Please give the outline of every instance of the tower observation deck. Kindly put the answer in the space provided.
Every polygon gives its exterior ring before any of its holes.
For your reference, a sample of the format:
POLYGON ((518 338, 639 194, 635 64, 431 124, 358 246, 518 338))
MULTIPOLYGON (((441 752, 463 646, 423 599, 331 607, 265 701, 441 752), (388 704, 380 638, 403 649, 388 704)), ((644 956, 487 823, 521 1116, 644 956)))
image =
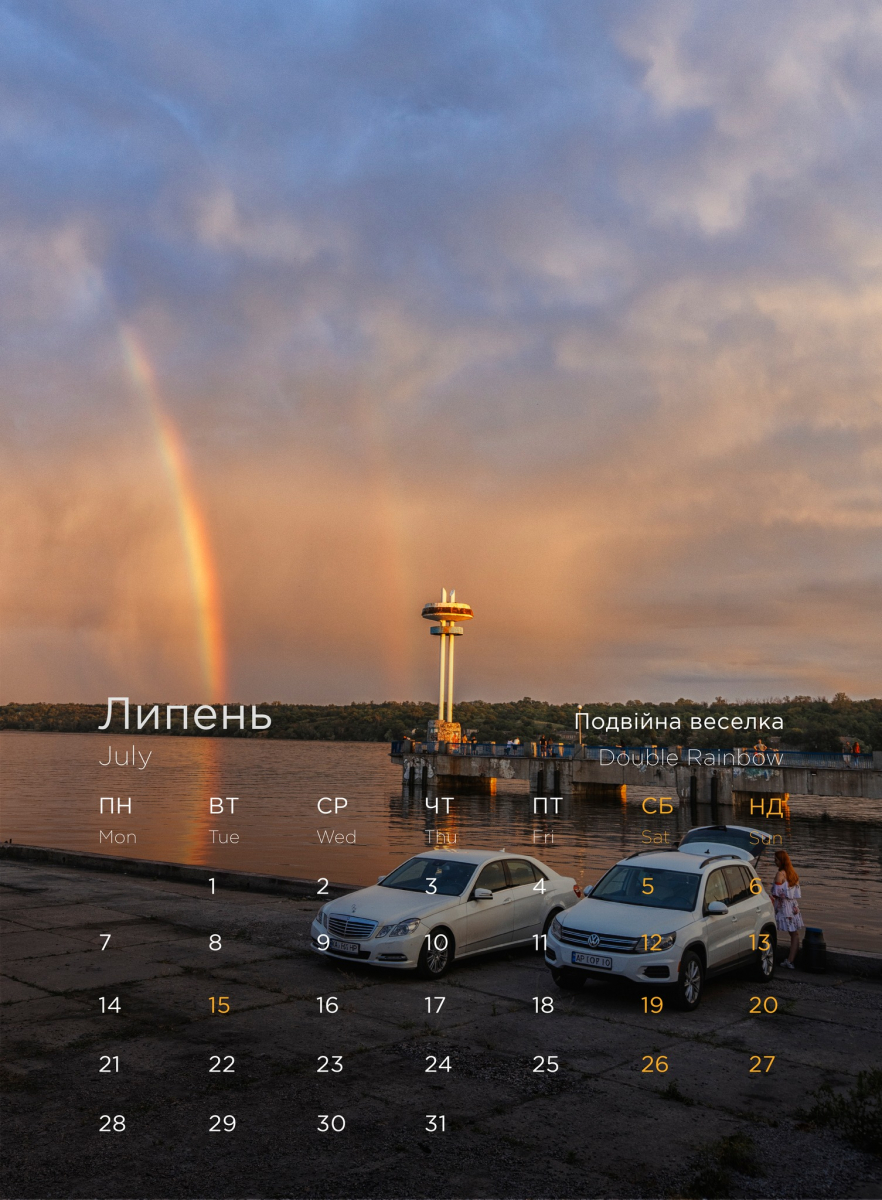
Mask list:
POLYGON ((430 629, 431 634, 440 638, 439 701, 437 720, 429 721, 428 741, 461 742, 461 725, 453 722, 454 639, 464 633, 464 628, 456 622, 474 619, 474 615, 470 605, 456 601, 455 590, 451 590, 449 598, 446 589, 442 589, 440 601, 428 602, 422 608, 422 618, 439 622, 430 629))

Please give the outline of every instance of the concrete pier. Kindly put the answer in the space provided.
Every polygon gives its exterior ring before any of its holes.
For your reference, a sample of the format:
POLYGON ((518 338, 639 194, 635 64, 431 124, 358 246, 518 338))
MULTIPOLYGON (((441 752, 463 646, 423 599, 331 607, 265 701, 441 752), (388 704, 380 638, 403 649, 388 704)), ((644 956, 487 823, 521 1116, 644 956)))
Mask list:
POLYGON ((754 756, 757 765, 740 766, 727 761, 725 756, 734 757, 735 751, 702 751, 702 757, 719 756, 714 763, 682 761, 682 754, 672 766, 667 763, 674 751, 642 747, 616 750, 617 761, 603 762, 596 747, 555 744, 541 749, 535 742, 507 749, 497 744, 421 743, 405 742, 392 745, 392 760, 402 766, 403 786, 427 793, 444 789, 494 793, 504 781, 525 780, 534 796, 613 794, 630 785, 676 794, 682 801, 727 804, 736 792, 758 797, 782 797, 799 794, 882 799, 882 755, 860 756, 870 762, 853 765, 854 756, 783 752, 754 756))
POLYGON ((437 1197, 644 1197, 706 1195, 853 1198, 882 1195, 880 1160, 853 1147, 836 1128, 808 1124, 801 1113, 824 1082, 846 1095, 882 1050, 881 984, 852 974, 787 972, 761 991, 779 1000, 775 1014, 750 1015, 758 985, 735 974, 711 983, 696 1013, 645 1013, 638 993, 593 981, 578 995, 556 990, 540 955, 528 949, 466 960, 430 990, 446 1003, 429 1015, 424 980, 319 958, 309 950, 309 925, 317 899, 261 892, 267 877, 212 895, 203 880, 134 877, 49 862, 0 861, 0 904, 5 946, 1 992, 5 1050, 3 1195, 38 1200, 237 1197, 409 1200, 437 1197), (235 1074, 208 1073, 210 1055, 235 1056, 235 1074), (321 1113, 345 1115, 343 1133, 318 1133, 321 1113), (125 1133, 100 1134, 102 1114, 125 1114, 125 1133), (319 1055, 342 1055, 342 1073, 317 1074, 319 1055), (212 1114, 234 1114, 235 1132, 211 1134, 212 1114), (771 1073, 750 1074, 751 1055, 775 1056, 771 1073), (428 1055, 450 1058, 451 1071, 426 1074, 428 1055), (662 1055, 670 1068, 663 1074, 643 1072, 646 1057, 662 1055), (102 1016, 98 1000, 119 994, 121 1011, 102 1016), (230 1013, 212 1016, 210 995, 229 997, 230 1013), (119 1073, 99 1073, 101 1055, 119 1055, 119 1073), (536 1015, 534 996, 554 998, 552 1014, 536 1015), (334 995, 338 1013, 321 1014, 316 997, 334 995), (446 1115, 445 1132, 427 1132, 431 1113, 446 1115), (223 950, 211 953, 208 935, 223 932, 223 950), (552 1072, 536 1073, 537 1058, 552 1055, 552 1072), (110 949, 100 950, 104 932, 114 934, 110 949))

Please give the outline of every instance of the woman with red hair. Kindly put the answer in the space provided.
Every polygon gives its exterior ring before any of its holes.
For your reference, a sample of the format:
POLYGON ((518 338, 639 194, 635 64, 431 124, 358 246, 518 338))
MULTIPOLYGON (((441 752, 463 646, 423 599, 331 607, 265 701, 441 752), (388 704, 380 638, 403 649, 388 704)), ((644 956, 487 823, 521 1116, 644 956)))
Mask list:
POLYGON ((782 850, 775 852, 775 862, 779 869, 770 893, 775 909, 777 930, 789 933, 791 943, 788 957, 783 966, 794 970, 794 962, 799 946, 799 930, 805 926, 798 907, 801 896, 798 876, 786 851, 782 850))

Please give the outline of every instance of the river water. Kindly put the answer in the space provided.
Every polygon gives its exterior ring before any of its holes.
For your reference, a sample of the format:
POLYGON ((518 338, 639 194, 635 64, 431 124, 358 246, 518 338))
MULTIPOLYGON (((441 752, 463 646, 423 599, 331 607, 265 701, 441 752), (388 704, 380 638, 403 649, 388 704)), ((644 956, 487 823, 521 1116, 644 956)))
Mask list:
MULTIPOLYGON (((648 817, 640 805, 647 791, 628 788, 627 799, 565 798, 556 817, 535 817, 525 783, 495 796, 459 794, 437 817, 427 809, 424 796, 407 796, 385 744, 14 732, 0 732, 3 801, 0 810, 0 838, 14 842, 203 865, 361 885, 370 883, 408 856, 444 839, 452 845, 530 852, 584 884, 594 882, 611 863, 652 840, 674 844, 690 826, 727 821, 758 826, 781 836, 802 879, 804 920, 823 929, 828 946, 882 952, 882 819, 875 801, 791 795, 787 817, 767 820, 750 815, 746 799, 712 813, 709 806, 676 805, 671 815, 648 817), (321 815, 317 806, 323 797, 346 799, 338 814, 321 815), (110 797, 131 803, 131 812, 110 813, 110 797), (210 797, 223 798, 224 812, 211 814, 210 797)), ((772 876, 770 857, 759 865, 767 886, 772 876)))

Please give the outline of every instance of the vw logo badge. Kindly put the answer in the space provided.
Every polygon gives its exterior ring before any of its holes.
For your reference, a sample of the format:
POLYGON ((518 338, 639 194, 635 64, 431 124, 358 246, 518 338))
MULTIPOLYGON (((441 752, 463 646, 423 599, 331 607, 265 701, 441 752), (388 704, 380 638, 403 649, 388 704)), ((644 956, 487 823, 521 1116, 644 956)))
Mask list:
POLYGON ((597 947, 600 943, 600 939, 599 934, 593 933, 588 936, 587 942, 589 946, 593 947, 597 947))

